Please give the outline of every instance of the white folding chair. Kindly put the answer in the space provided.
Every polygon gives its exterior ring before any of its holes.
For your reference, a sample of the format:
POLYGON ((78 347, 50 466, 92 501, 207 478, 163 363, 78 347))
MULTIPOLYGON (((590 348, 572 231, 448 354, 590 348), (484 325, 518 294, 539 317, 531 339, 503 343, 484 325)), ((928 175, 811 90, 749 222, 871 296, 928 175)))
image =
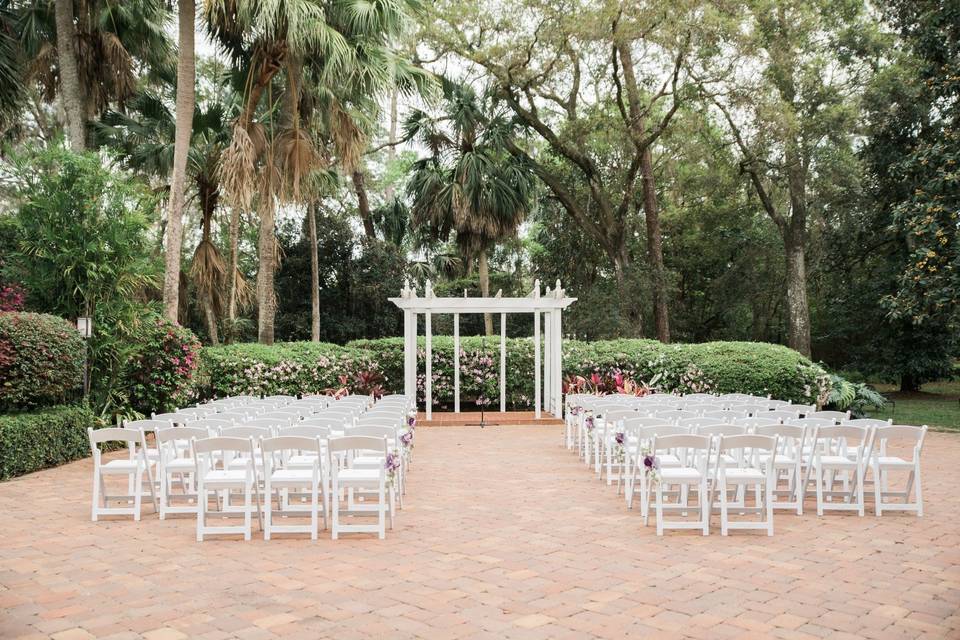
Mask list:
MULTIPOLYGON (((757 426, 754 430, 757 435, 777 438, 777 450, 773 488, 770 498, 773 509, 795 509, 798 516, 802 514, 805 494, 803 464, 808 432, 807 427, 779 424, 770 424, 765 426, 757 426), (786 489, 779 489, 781 480, 787 483, 786 489), (780 500, 779 496, 787 496, 788 500, 780 500)), ((766 464, 769 457, 761 454, 760 461, 766 464)), ((816 434, 816 428, 809 433, 816 434)))
POLYGON ((863 516, 865 508, 864 497, 864 479, 871 436, 873 432, 872 428, 851 426, 824 426, 818 428, 813 452, 812 471, 816 484, 817 510, 818 516, 822 516, 825 510, 856 510, 859 516, 863 516), (842 476, 844 488, 840 491, 834 490, 835 478, 838 474, 842 476), (837 497, 843 498, 842 502, 824 500, 837 497))
POLYGON ((350 453, 386 457, 388 453, 386 439, 366 436, 332 437, 328 442, 328 461, 331 471, 331 533, 332 539, 338 539, 340 533, 360 532, 377 533, 379 539, 385 539, 385 519, 389 506, 387 502, 386 483, 386 468, 382 465, 375 469, 364 468, 356 469, 350 467, 350 453), (360 490, 368 497, 376 497, 375 505, 367 502, 353 505, 353 509, 340 509, 341 491, 360 490), (377 519, 376 524, 341 524, 341 515, 353 518, 375 515, 377 519), (344 454, 342 458, 344 465, 342 468, 338 456, 340 452, 344 454))
POLYGON ((919 427, 903 425, 887 425, 875 428, 873 451, 870 462, 874 481, 874 506, 876 515, 881 517, 883 510, 915 511, 919 517, 923 517, 923 507, 920 466, 920 457, 924 440, 928 429, 926 425, 919 427), (888 474, 892 471, 905 471, 909 473, 904 491, 890 491, 888 474), (913 446, 909 458, 892 455, 888 448, 889 441, 899 441, 913 446), (887 502, 883 500, 888 497, 900 498, 903 502, 887 502), (911 487, 915 495, 915 501, 910 503, 911 487))
POLYGON ((833 420, 835 424, 840 423, 843 421, 850 419, 851 415, 850 411, 843 412, 837 411, 814 411, 805 415, 806 418, 821 419, 828 419, 833 420))
POLYGON ((152 473, 153 461, 148 459, 145 448, 141 444, 144 436, 142 431, 136 429, 106 428, 97 430, 87 429, 94 464, 91 520, 98 521, 100 515, 133 515, 135 521, 140 521, 143 492, 144 474, 147 480, 151 499, 155 508, 157 504, 152 473), (126 444, 130 455, 126 458, 103 462, 99 445, 108 442, 121 442, 126 444), (124 476, 128 478, 128 492, 132 487, 132 493, 123 495, 107 495, 106 476, 124 476), (109 507, 110 501, 133 502, 133 506, 109 507))
POLYGON ((662 536, 665 529, 700 529, 704 535, 708 535, 711 510, 707 461, 710 457, 712 438, 708 436, 685 434, 683 435, 653 436, 652 448, 654 455, 676 451, 681 464, 675 467, 661 468, 655 490, 655 504, 657 535, 662 536), (697 509, 699 516, 697 521, 683 520, 665 520, 664 511, 668 509, 686 512, 692 509, 685 499, 683 504, 664 504, 664 488, 665 484, 696 488, 698 502, 697 509))
POLYGON ((272 533, 310 533, 311 540, 317 540, 319 510, 322 505, 324 530, 327 526, 327 513, 328 501, 322 469, 322 447, 320 439, 300 436, 286 435, 259 440, 259 448, 264 458, 264 493, 266 502, 263 531, 265 540, 270 540, 272 533), (310 525, 284 524, 274 524, 274 517, 285 519, 303 516, 304 510, 289 508, 288 494, 291 489, 307 493, 310 500, 307 512, 310 517, 310 525), (287 464, 295 456, 309 457, 312 461, 309 467, 287 464), (273 497, 277 490, 277 511, 273 510, 273 497))
POLYGON ((764 529, 769 537, 774 534, 773 515, 773 492, 776 474, 778 440, 776 436, 754 435, 720 436, 718 448, 717 484, 716 489, 720 499, 721 534, 727 536, 730 529, 764 529), (761 516, 758 522, 743 521, 731 522, 729 516, 728 490, 731 485, 735 486, 736 493, 743 496, 743 504, 734 505, 739 513, 756 513, 761 516), (746 487, 754 487, 754 507, 746 506, 746 487), (760 459, 761 452, 766 458, 765 462, 760 459))
POLYGON ((165 520, 167 514, 179 514, 183 513, 196 514, 198 502, 194 492, 196 463, 189 455, 189 443, 191 439, 202 439, 210 436, 210 430, 200 427, 173 427, 159 430, 155 433, 159 454, 157 469, 157 478, 159 485, 159 519, 165 520), (172 484, 175 479, 179 481, 181 491, 178 495, 172 491, 172 484), (176 506, 172 503, 174 499, 187 501, 187 505, 176 506), (186 449, 181 445, 187 443, 186 449), (193 505, 188 504, 192 499, 193 505))
POLYGON ((222 437, 191 439, 191 449, 196 466, 197 504, 196 538, 201 543, 206 535, 221 534, 242 534, 246 541, 252 538, 252 513, 256 513, 259 525, 263 527, 260 503, 259 485, 253 461, 255 446, 252 438, 222 437), (224 518, 235 517, 243 515, 243 525, 212 526, 208 524, 208 517, 224 518), (242 507, 229 509, 229 494, 235 490, 243 491, 244 501, 242 507), (245 460, 244 468, 217 468, 217 460, 228 462, 234 459, 245 460), (215 494, 218 511, 209 512, 209 494, 212 490, 215 494), (225 501, 221 510, 219 492, 225 492, 225 501))

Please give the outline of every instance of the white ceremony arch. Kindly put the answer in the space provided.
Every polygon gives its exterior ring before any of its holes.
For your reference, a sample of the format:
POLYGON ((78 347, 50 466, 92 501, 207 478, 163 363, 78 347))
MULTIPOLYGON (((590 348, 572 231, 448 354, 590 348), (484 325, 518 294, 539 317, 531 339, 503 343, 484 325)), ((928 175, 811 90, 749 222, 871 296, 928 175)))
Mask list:
POLYGON ((495 297, 470 298, 466 297, 434 297, 431 282, 427 280, 423 298, 405 281, 400 297, 388 299, 404 312, 404 393, 416 398, 417 364, 417 331, 418 313, 425 316, 426 367, 425 376, 425 408, 427 420, 432 419, 432 314, 452 314, 454 333, 454 411, 460 413, 460 349, 459 314, 500 314, 500 357, 499 370, 500 412, 506 412, 506 315, 516 313, 534 313, 534 405, 536 418, 541 418, 541 406, 556 416, 562 415, 562 332, 561 313, 577 299, 567 297, 558 279, 554 289, 547 288, 545 295, 541 296, 539 279, 535 281, 533 290, 525 297, 502 298, 500 291, 495 297), (544 342, 541 350, 541 320, 543 324, 544 342))

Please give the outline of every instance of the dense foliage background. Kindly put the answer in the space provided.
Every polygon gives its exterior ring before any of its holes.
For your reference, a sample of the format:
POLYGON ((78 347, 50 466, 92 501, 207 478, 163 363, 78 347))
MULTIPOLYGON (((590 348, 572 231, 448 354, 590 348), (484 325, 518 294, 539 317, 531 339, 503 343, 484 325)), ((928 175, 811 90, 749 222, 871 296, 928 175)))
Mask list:
MULTIPOLYGON (((789 345, 809 360, 853 378, 893 382, 908 391, 953 374, 958 348, 958 284, 960 7, 948 0, 752 0, 745 2, 540 3, 528 0, 355 3, 336 0, 293 0, 273 6, 248 0, 204 3, 196 18, 151 0, 123 4, 96 1, 64 3, 74 13, 57 13, 53 2, 10 2, 0 12, 5 55, 0 71, 0 310, 94 317, 94 335, 87 343, 91 407, 108 418, 177 404, 191 385, 196 336, 204 345, 312 341, 340 344, 400 335, 401 315, 389 301, 408 279, 422 290, 428 278, 439 295, 526 295, 535 279, 564 286, 578 300, 565 316, 565 332, 577 340, 657 339, 662 343, 756 342, 789 345), (190 42, 195 27, 205 46, 190 42)), ((462 317, 463 334, 498 333, 498 318, 462 317)), ((530 318, 510 317, 508 336, 529 336, 530 318)), ((438 316, 434 333, 450 334, 451 318, 438 316)))

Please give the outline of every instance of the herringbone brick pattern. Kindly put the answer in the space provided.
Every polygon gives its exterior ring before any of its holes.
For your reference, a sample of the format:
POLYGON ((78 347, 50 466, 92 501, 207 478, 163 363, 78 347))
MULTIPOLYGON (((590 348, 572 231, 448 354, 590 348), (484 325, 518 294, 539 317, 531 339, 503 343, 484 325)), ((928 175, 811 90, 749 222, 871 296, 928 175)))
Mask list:
POLYGON ((901 638, 959 638, 960 622, 960 435, 930 434, 924 457, 925 517, 893 513, 878 519, 871 514, 777 515, 775 538, 743 532, 729 537, 676 533, 660 538, 560 445, 559 427, 488 427, 420 429, 406 505, 385 542, 362 536, 313 543, 303 538, 195 541, 192 519, 160 521, 151 513, 140 524, 128 519, 91 523, 89 517, 91 462, 87 460, 0 484, 0 638, 265 638, 641 638, 901 638))

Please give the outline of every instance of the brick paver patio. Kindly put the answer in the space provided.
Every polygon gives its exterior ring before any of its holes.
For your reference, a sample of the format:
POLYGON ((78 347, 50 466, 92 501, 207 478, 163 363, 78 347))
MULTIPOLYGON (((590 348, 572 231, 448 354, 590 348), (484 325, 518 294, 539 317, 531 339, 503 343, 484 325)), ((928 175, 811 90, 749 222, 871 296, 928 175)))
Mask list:
POLYGON ((194 541, 193 519, 89 522, 91 463, 87 460, 0 484, 0 637, 110 638, 406 638, 586 638, 590 637, 725 638, 959 638, 960 629, 960 435, 929 434, 924 457, 926 516, 831 514, 823 518, 777 513, 775 538, 745 532, 726 538, 676 532, 661 539, 560 445, 559 427, 450 428, 420 429, 406 506, 385 542, 369 538, 307 539, 194 541))

